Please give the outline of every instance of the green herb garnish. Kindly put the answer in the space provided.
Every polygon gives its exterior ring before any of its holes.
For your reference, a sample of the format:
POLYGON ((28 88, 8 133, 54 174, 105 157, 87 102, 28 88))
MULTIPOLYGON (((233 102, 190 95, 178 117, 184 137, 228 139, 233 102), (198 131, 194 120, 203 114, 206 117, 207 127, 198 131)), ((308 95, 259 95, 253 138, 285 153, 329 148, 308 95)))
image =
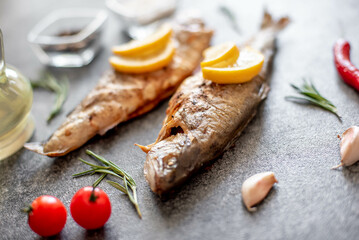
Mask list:
POLYGON ((227 7, 222 5, 222 6, 219 7, 219 9, 223 15, 227 16, 227 17, 230 22, 233 29, 239 34, 240 34, 240 29, 237 23, 237 21, 234 13, 227 7))
POLYGON ((54 92, 56 93, 56 99, 52 109, 47 119, 48 124, 60 111, 67 97, 68 93, 68 89, 69 83, 67 78, 65 77, 60 81, 57 80, 53 75, 48 72, 47 72, 43 74, 43 76, 37 81, 31 81, 31 84, 33 88, 37 88, 41 87, 54 92))
POLYGON ((97 173, 101 173, 101 176, 93 183, 93 187, 96 187, 107 175, 111 175, 121 179, 123 181, 123 185, 117 182, 111 181, 105 181, 112 186, 119 190, 128 195, 129 199, 135 207, 138 214, 141 219, 142 215, 139 208, 137 197, 136 188, 136 184, 133 178, 127 173, 113 162, 106 159, 100 156, 89 150, 86 150, 86 153, 90 156, 100 161, 103 165, 99 165, 93 164, 80 158, 78 159, 82 162, 91 167, 91 169, 73 175, 73 177, 78 177, 87 175, 91 175, 97 173))
POLYGON ((311 82, 309 84, 304 78, 304 82, 301 87, 295 86, 297 85, 291 84, 291 85, 298 93, 302 95, 302 97, 294 96, 286 96, 285 99, 290 101, 294 101, 300 103, 308 103, 313 105, 318 106, 326 110, 331 112, 337 116, 341 122, 341 118, 338 113, 336 106, 331 102, 322 96, 311 82))

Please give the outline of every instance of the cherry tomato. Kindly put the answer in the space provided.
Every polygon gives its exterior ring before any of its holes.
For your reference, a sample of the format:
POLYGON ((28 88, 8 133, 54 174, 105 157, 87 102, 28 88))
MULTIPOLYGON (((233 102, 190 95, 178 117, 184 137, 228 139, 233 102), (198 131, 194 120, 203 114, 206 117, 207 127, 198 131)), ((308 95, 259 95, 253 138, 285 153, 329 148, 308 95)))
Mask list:
POLYGON ((32 203, 28 210, 28 223, 30 227, 33 231, 41 236, 45 237, 55 235, 59 233, 64 227, 66 222, 67 217, 67 213, 66 209, 64 205, 58 198, 51 196, 47 195, 43 195, 35 199, 32 203))
POLYGON ((92 229, 96 229, 102 227, 106 223, 109 218, 111 214, 111 204, 108 195, 104 191, 99 188, 94 188, 89 186, 80 189, 73 197, 71 202, 70 207, 71 214, 73 218, 79 225, 88 230, 92 229))

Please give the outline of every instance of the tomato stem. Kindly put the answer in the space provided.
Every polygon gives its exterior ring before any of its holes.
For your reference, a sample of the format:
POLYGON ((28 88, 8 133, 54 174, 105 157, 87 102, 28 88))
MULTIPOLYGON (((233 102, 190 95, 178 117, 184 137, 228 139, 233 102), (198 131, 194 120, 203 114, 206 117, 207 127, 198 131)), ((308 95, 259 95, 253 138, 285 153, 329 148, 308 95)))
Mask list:
POLYGON ((32 206, 30 205, 28 205, 28 206, 20 210, 28 214, 30 214, 33 210, 32 206))
POLYGON ((94 186, 90 196, 89 201, 92 202, 96 202, 96 201, 98 197, 98 196, 95 195, 95 188, 94 186))

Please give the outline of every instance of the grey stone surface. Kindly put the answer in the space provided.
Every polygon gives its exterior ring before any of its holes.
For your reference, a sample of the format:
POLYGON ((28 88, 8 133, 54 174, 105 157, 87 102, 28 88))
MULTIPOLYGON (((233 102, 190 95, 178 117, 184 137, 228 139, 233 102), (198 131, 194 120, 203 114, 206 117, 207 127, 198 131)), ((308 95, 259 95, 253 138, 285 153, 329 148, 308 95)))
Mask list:
MULTIPOLYGON (((65 157, 55 158, 44 157, 22 149, 13 156, 0 162, 0 239, 35 239, 39 237, 28 228, 26 215, 20 212, 21 208, 42 194, 49 194, 59 197, 68 209, 71 198, 78 189, 92 183, 96 176, 73 179, 71 175, 86 168, 77 158, 86 158, 85 149, 90 149, 117 163, 130 172, 138 183, 139 200, 144 220, 139 219, 126 197, 103 182, 100 187, 108 193, 113 207, 111 218, 102 230, 87 232, 76 224, 69 215, 65 228, 57 238, 62 239, 293 239, 359 239, 359 175, 357 168, 329 170, 340 161, 339 142, 336 136, 352 125, 358 124, 359 94, 338 79, 333 63, 332 45, 338 37, 344 37, 352 41, 352 61, 359 66, 358 0, 338 1, 330 0, 306 1, 196 1, 184 0, 179 2, 179 9, 196 8, 201 10, 207 23, 217 31, 212 43, 233 40, 239 42, 256 31, 264 5, 276 16, 287 14, 292 18, 292 24, 280 35, 271 80, 271 90, 267 100, 261 105, 258 114, 245 130, 234 147, 230 149, 208 169, 200 172, 187 183, 169 200, 161 200, 151 192, 143 176, 143 164, 146 156, 132 143, 148 144, 154 141, 161 126, 167 105, 166 101, 150 113, 129 122, 120 125, 102 137, 95 137, 84 146, 65 157), (342 123, 333 115, 318 108, 300 105, 285 101, 283 97, 293 92, 288 83, 300 83, 302 77, 310 77, 321 92, 336 104, 343 119, 342 123), (242 206, 240 190, 242 182, 253 174, 269 170, 274 171, 279 181, 255 213, 250 213, 242 206), (218 10, 219 4, 227 4, 235 12, 243 34, 239 36, 230 28, 226 19, 218 10)), ((44 67, 39 63, 26 40, 27 33, 47 12, 62 7, 73 7, 85 5, 89 7, 105 7, 102 1, 0 0, 0 25, 5 36, 7 62, 16 66, 28 77, 35 78, 44 67)), ((38 141, 46 139, 61 123, 69 111, 74 108, 95 84, 103 71, 109 67, 107 59, 110 55, 110 46, 125 41, 120 30, 121 24, 111 17, 106 29, 102 52, 89 66, 79 69, 61 70, 49 69, 56 74, 67 73, 71 81, 70 94, 63 111, 51 124, 47 125, 46 120, 54 95, 40 89, 34 92, 33 112, 36 123, 36 132, 31 140, 38 141)))

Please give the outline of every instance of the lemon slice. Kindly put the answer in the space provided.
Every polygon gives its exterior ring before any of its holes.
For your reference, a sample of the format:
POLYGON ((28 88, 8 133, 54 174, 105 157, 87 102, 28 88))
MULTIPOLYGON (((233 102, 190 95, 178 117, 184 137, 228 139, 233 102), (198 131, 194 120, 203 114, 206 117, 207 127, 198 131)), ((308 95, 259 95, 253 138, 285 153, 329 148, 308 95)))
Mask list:
POLYGON ((222 44, 210 47, 205 50, 203 54, 204 56, 204 61, 201 62, 201 67, 209 66, 216 67, 226 67, 231 65, 235 63, 237 60, 239 56, 239 50, 235 43, 231 42, 227 42, 222 44))
POLYGON ((148 55, 148 53, 157 52, 155 51, 161 48, 167 44, 171 36, 172 32, 172 27, 168 24, 164 24, 160 26, 160 27, 156 32, 145 39, 141 40, 134 40, 122 45, 113 47, 112 50, 114 54, 117 54, 123 56, 141 56, 148 55))
POLYGON ((221 67, 202 67, 203 77, 214 82, 222 84, 228 84, 243 83, 249 81, 259 74, 262 68, 264 60, 264 55, 260 52, 256 50, 249 47, 245 47, 241 52, 239 57, 237 61, 233 66, 220 68, 221 67))
POLYGON ((140 73, 149 72, 153 71, 158 70, 170 63, 175 52, 175 48, 173 43, 170 39, 164 50, 156 54, 144 57, 130 57, 114 56, 110 57, 109 61, 113 68, 120 72, 129 73, 140 73))

